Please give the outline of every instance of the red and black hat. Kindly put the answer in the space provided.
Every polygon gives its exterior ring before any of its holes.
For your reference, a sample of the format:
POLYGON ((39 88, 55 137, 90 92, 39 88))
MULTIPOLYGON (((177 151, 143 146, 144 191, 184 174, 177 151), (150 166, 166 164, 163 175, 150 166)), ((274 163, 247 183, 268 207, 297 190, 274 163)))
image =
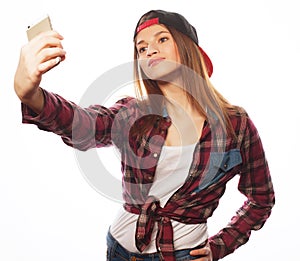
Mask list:
POLYGON ((199 46, 197 33, 195 28, 181 15, 177 13, 173 12, 169 12, 162 10, 151 10, 143 15, 137 24, 134 35, 134 37, 141 31, 146 28, 152 25, 157 24, 162 24, 173 27, 177 30, 190 38, 197 44, 202 55, 204 59, 209 77, 213 74, 213 65, 209 57, 201 47, 199 46))

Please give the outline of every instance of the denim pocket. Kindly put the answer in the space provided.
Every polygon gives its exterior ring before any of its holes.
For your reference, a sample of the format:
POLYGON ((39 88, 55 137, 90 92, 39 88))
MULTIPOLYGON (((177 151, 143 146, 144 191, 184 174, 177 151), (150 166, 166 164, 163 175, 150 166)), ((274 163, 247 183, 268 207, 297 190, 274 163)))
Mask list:
POLYGON ((106 261, 126 261, 128 260, 127 255, 128 257, 127 251, 121 247, 115 239, 114 240, 110 234, 108 234, 107 237, 107 248, 106 261))
POLYGON ((112 248, 108 249, 108 253, 107 255, 108 257, 107 261, 128 261, 127 254, 122 251, 122 249, 118 249, 118 247, 116 248, 112 248))
POLYGON ((210 153, 209 166, 201 183, 195 192, 200 192, 198 191, 202 190, 215 183, 221 178, 228 172, 238 165, 242 163, 242 157, 240 151, 237 149, 233 149, 222 153, 214 152, 210 153))

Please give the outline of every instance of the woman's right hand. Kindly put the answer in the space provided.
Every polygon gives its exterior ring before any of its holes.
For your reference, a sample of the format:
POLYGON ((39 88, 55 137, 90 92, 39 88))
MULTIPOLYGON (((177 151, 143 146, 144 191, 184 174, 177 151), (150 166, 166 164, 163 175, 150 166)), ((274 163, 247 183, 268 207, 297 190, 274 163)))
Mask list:
POLYGON ((42 111, 44 103, 44 98, 40 87, 40 83, 42 79, 42 75, 54 67, 59 63, 65 59, 66 52, 63 49, 61 42, 64 39, 61 35, 54 31, 49 31, 41 33, 21 48, 21 51, 19 61, 14 79, 14 88, 17 95, 22 102, 26 104, 38 113, 42 111))

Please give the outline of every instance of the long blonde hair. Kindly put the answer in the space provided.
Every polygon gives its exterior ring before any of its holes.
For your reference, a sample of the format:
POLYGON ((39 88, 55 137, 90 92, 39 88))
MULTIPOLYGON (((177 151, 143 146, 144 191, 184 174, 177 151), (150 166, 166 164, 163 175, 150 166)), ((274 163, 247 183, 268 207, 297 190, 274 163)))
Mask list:
MULTIPOLYGON (((170 26, 164 25, 170 32, 177 46, 182 66, 181 71, 183 80, 183 84, 182 88, 185 90, 188 100, 198 111, 202 115, 208 120, 217 119, 227 134, 235 134, 230 121, 230 115, 234 110, 235 107, 228 102, 214 87, 210 81, 204 61, 198 46, 188 37, 170 26)), ((157 82, 148 78, 139 66, 138 61, 138 53, 136 47, 134 50, 134 78, 136 94, 139 100, 144 102, 146 98, 151 106, 156 107, 157 111, 162 110, 162 108, 157 108, 162 106, 161 102, 157 102, 153 99, 148 99, 147 97, 155 96, 163 94, 159 87, 157 82)), ((150 116, 140 133, 154 125, 150 116)))

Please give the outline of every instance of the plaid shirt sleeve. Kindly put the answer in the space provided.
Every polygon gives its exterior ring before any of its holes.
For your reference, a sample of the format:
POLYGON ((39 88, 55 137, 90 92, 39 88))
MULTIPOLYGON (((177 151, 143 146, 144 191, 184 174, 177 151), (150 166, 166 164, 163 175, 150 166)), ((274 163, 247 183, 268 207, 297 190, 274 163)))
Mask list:
POLYGON ((211 237, 209 240, 213 255, 213 260, 218 260, 231 253, 240 246, 246 243, 249 239, 252 230, 257 230, 261 228, 271 213, 271 210, 275 202, 274 192, 268 165, 259 135, 252 121, 248 118, 247 126, 244 134, 244 138, 241 147, 241 151, 243 159, 243 165, 240 174, 240 178, 238 187, 239 191, 247 197, 247 199, 242 207, 237 211, 236 215, 231 219, 230 223, 217 234, 211 237))
MULTIPOLYGON (((82 108, 71 102, 56 94, 43 90, 43 92, 45 99, 45 104, 42 112, 38 115, 27 106, 22 103, 22 122, 25 123, 34 124, 41 130, 52 132, 60 136, 66 144, 80 150, 84 151, 91 148, 108 146, 112 144, 112 129, 116 115, 119 113, 120 109, 124 108, 132 98, 131 97, 125 98, 119 101, 110 108, 107 108, 100 105, 93 105, 87 108, 82 108)), ((113 135, 115 138, 118 135, 113 135)))

